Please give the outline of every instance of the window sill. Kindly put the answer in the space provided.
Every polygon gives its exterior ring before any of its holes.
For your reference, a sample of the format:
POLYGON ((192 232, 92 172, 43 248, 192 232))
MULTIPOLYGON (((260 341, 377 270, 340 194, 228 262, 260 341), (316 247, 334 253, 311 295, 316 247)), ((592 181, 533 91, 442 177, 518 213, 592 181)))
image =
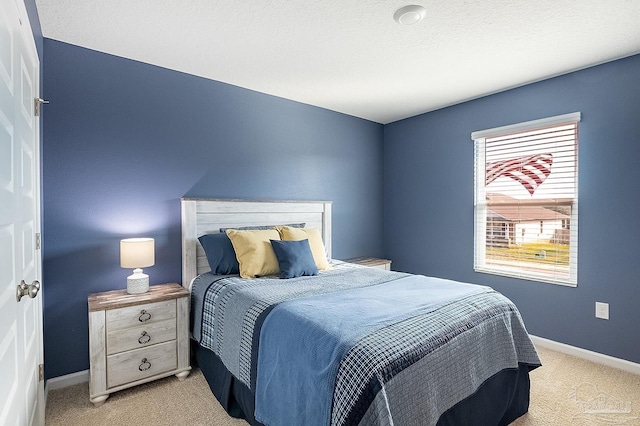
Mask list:
POLYGON ((559 285, 569 287, 577 287, 577 280, 569 278, 563 279, 555 279, 541 275, 532 274, 530 275, 526 275, 517 272, 513 272, 506 270, 491 268, 475 267, 474 270, 476 272, 507 277, 530 281, 559 285))

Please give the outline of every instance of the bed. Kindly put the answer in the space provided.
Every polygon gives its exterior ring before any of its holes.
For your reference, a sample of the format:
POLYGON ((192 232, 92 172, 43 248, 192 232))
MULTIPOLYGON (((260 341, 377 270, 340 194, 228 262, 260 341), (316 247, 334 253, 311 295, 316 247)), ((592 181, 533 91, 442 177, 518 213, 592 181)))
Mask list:
MULTIPOLYGON (((463 425, 467 424, 506 425, 527 412, 529 403, 529 372, 541 364, 514 303, 488 287, 365 267, 331 259, 331 202, 322 201, 268 202, 233 200, 182 199, 182 205, 183 285, 191 289, 191 322, 192 352, 214 395, 231 416, 246 419, 251 425, 463 425), (292 268, 280 257, 281 247, 300 247, 308 266, 309 252, 318 263, 317 243, 321 240, 323 267, 284 279, 269 275, 259 278, 244 278, 222 267, 211 257, 214 268, 209 265, 206 238, 225 240, 224 229, 234 229, 227 232, 239 260, 244 256, 237 239, 260 234, 282 236, 283 243, 272 242, 282 274, 292 268), (302 246, 296 238, 285 238, 288 231, 290 236, 309 235, 302 246), (234 230, 249 227, 260 231, 234 230)), ((240 262, 242 274, 249 262, 240 262)))

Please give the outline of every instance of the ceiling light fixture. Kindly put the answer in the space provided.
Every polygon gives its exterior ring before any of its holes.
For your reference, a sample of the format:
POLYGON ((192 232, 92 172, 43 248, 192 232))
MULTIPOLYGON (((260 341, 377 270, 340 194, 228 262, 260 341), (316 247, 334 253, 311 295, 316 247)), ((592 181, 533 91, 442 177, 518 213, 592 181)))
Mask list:
POLYGON ((405 25, 412 25, 417 23, 424 19, 426 15, 426 10, 423 6, 417 5, 407 5, 397 10, 394 15, 394 20, 399 23, 405 25))

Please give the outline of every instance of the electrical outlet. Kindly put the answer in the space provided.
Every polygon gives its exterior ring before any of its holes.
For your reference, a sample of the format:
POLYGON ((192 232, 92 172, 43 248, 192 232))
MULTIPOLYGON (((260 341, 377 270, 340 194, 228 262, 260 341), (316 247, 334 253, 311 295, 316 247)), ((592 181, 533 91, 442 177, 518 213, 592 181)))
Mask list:
POLYGON ((596 308, 595 317, 607 320, 609 319, 609 305, 608 303, 600 302, 596 302, 596 308))

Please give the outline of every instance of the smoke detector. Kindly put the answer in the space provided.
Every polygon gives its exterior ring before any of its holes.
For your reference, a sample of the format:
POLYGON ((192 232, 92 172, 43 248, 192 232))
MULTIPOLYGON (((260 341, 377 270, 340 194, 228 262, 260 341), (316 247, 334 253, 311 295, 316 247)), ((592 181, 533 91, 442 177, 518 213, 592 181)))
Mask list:
POLYGON ((399 23, 403 25, 412 25, 417 23, 424 19, 426 15, 426 10, 423 6, 417 5, 407 5, 397 10, 394 15, 394 20, 399 23))

